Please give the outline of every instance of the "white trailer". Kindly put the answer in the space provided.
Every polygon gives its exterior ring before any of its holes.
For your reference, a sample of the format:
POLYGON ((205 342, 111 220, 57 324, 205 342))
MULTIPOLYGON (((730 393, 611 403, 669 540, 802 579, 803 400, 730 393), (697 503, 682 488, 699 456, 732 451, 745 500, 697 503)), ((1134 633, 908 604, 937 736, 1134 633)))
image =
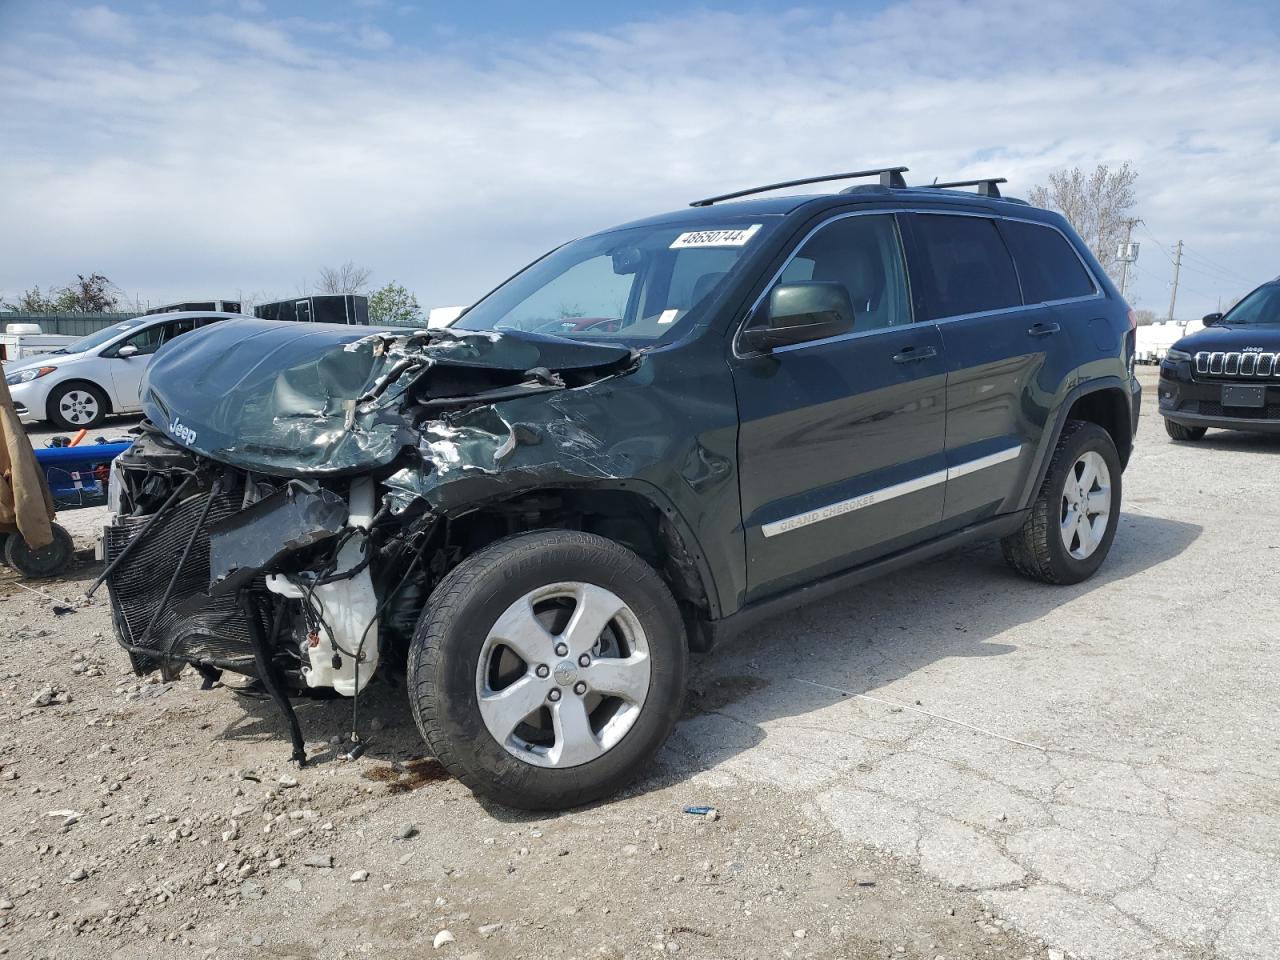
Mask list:
POLYGON ((1181 338, 1204 328, 1202 320, 1185 321, 1181 320, 1164 320, 1137 327, 1135 358, 1138 363, 1158 364, 1164 357, 1170 347, 1181 338))
POLYGON ((0 337, 0 362, 10 362, 28 359, 40 355, 50 353, 76 341, 79 337, 64 335, 44 334, 37 323, 8 323, 0 337))

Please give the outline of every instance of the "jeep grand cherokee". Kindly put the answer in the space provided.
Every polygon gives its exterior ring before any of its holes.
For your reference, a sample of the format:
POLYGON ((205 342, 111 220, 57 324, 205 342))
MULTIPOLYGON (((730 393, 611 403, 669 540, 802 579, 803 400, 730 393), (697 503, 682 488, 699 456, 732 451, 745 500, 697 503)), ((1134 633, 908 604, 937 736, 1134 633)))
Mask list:
POLYGON ((161 349, 147 373, 145 434, 115 464, 113 522, 104 537, 117 632, 138 673, 195 668, 211 683, 231 671, 275 698, 289 723, 297 761, 306 760, 290 697, 356 696, 378 672, 406 670, 408 701, 425 741, 446 768, 474 790, 515 808, 562 808, 610 794, 645 769, 679 717, 689 657, 767 615, 971 541, 998 538, 1015 569, 1047 583, 1076 583, 1097 571, 1115 535, 1140 395, 1132 370, 1134 341, 1130 311, 1086 247, 1060 216, 999 195, 998 180, 909 188, 897 167, 741 191, 573 241, 544 256, 478 302, 448 330, 386 331, 234 319, 187 335, 180 350, 161 349), (725 201, 783 186, 873 175, 881 180, 833 194, 725 201))

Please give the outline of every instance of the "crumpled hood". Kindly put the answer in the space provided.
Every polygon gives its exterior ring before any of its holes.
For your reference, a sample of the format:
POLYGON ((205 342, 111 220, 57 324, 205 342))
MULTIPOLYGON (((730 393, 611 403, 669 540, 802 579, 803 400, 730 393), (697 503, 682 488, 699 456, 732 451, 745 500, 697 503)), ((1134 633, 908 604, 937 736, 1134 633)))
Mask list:
POLYGON ((185 335, 156 353, 142 384, 142 406, 148 418, 179 444, 211 458, 257 472, 283 476, 350 473, 385 466, 420 439, 406 412, 461 409, 499 399, 562 389, 589 374, 622 371, 634 362, 631 349, 512 331, 499 333, 410 330, 245 319, 220 322, 185 335))

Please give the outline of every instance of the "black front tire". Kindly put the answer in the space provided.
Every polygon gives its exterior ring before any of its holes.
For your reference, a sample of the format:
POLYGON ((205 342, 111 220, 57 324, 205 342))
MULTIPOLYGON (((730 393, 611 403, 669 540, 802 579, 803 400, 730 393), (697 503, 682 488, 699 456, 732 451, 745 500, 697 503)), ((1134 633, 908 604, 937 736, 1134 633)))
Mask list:
POLYGON ((1206 433, 1206 427, 1191 427, 1180 424, 1165 418, 1165 426, 1168 434, 1174 441, 1183 442, 1193 442, 1202 439, 1206 433))
POLYGON ((106 418, 110 410, 110 403, 105 393, 98 386, 85 382, 72 382, 60 386, 48 397, 47 414, 50 421, 60 428, 71 431, 88 430, 98 427, 106 418), (62 410, 64 403, 71 396, 78 393, 90 395, 96 405, 96 409, 92 416, 77 422, 67 419, 62 410))
POLYGON ((463 561, 435 588, 421 616, 409 650, 409 696, 412 713, 424 739, 442 765, 472 791, 508 807, 531 810, 563 810, 612 795, 643 773, 670 733, 681 712, 687 682, 688 654, 682 618, 668 587, 654 569, 632 551, 604 537, 576 531, 544 530, 516 535, 494 543, 463 561), (644 632, 651 662, 648 692, 630 729, 615 745, 590 762, 563 768, 540 766, 520 759, 497 741, 486 726, 478 704, 477 671, 484 644, 498 617, 522 596, 549 584, 577 582, 606 588, 626 604, 644 632))
POLYGON ((1095 573, 1107 556, 1118 525, 1122 496, 1122 468, 1114 442, 1105 429, 1091 422, 1071 420, 1064 427, 1038 494, 1021 529, 1000 541, 1005 560, 1017 571, 1033 579, 1052 584, 1074 584, 1087 579, 1095 573), (1093 553, 1081 560, 1071 555, 1060 532, 1063 491, 1078 459, 1088 452, 1095 452, 1102 457, 1110 475, 1110 508, 1106 528, 1093 553))

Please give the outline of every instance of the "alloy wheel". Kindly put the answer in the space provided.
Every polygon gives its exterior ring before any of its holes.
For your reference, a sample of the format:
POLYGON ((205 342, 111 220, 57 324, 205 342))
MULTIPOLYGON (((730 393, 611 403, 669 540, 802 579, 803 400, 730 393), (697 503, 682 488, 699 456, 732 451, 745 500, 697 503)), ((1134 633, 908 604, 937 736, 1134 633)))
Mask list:
POLYGON ((607 589, 585 582, 561 582, 534 589, 510 605, 496 620, 481 648, 476 677, 479 710, 490 735, 512 755, 532 765, 555 768, 573 767, 595 760, 620 742, 639 717, 648 694, 651 668, 649 645, 638 619, 624 601, 607 589))
POLYGON ((1106 532, 1111 510, 1111 479, 1107 464, 1099 453, 1091 450, 1082 454, 1068 471, 1061 499, 1060 530, 1063 543, 1070 555, 1077 560, 1086 560, 1096 551, 1106 532))

